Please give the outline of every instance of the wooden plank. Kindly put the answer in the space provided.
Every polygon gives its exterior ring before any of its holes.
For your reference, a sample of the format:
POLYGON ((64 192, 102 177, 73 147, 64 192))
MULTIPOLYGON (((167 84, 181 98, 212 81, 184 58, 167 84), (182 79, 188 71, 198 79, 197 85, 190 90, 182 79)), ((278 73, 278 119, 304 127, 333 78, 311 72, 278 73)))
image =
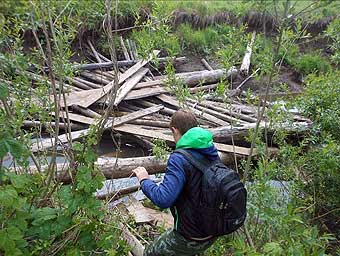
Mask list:
MULTIPOLYGON (((164 106, 158 105, 143 110, 137 111, 115 119, 111 120, 105 124, 104 129, 107 129, 113 126, 114 127, 142 117, 157 112, 163 108, 163 107, 164 106)), ((31 145, 31 148, 32 152, 36 152, 43 151, 47 149, 52 147, 54 144, 54 140, 50 139, 52 138, 46 138, 48 139, 39 140, 31 145)), ((89 127, 88 129, 85 129, 77 131, 71 132, 71 136, 72 140, 75 140, 87 135, 89 131, 89 127)), ((66 134, 62 134, 64 135, 59 135, 58 138, 59 143, 63 144, 68 142, 68 135, 66 134)))
POLYGON ((128 229, 128 228, 123 226, 123 224, 119 223, 119 226, 122 231, 122 237, 131 248, 131 251, 134 256, 143 256, 144 252, 144 247, 139 241, 128 229))
POLYGON ((118 89, 116 97, 114 101, 114 105, 117 106, 128 94, 134 87, 144 76, 148 71, 148 69, 146 68, 142 68, 139 70, 131 77, 118 89))
MULTIPOLYGON (((230 124, 214 116, 204 112, 196 109, 192 107, 188 107, 194 114, 206 120, 216 124, 216 125, 225 126, 230 124)), ((162 94, 163 95, 158 95, 157 98, 158 98, 164 102, 176 107, 178 109, 180 108, 180 104, 179 104, 178 100, 172 97, 162 94)))
MULTIPOLYGON (((104 96, 112 89, 114 85, 114 81, 113 81, 108 84, 102 88, 77 92, 74 92, 66 95, 66 106, 64 105, 64 101, 60 101, 60 106, 63 107, 74 105, 78 105, 86 108, 104 96)), ((138 62, 121 75, 120 75, 118 84, 121 84, 127 79, 133 75, 140 69, 148 63, 153 57, 154 56, 158 55, 159 51, 153 51, 153 55, 152 53, 147 60, 142 60, 138 62)), ((51 96, 52 101, 53 100, 53 96, 51 96)))
POLYGON ((144 209, 146 209, 142 204, 142 203, 136 200, 130 199, 129 202, 128 206, 126 208, 128 211, 131 216, 132 214, 132 216, 137 224, 153 222, 154 218, 148 214, 148 212, 144 209))
POLYGON ((157 87, 150 88, 146 88, 135 90, 130 91, 124 100, 128 100, 139 99, 143 98, 158 95, 167 92, 167 90, 161 87, 157 86, 157 87))
MULTIPOLYGON (((126 124, 113 128, 118 131, 132 134, 151 138, 156 138, 171 142, 174 142, 173 136, 171 135, 166 134, 164 131, 151 129, 146 129, 145 127, 136 125, 129 124, 126 124)), ((214 144, 219 151, 224 152, 231 153, 235 152, 236 154, 245 155, 249 155, 250 151, 250 149, 248 148, 230 145, 218 143, 214 143, 214 144)), ((254 152, 254 156, 256 154, 255 150, 254 152)))
MULTIPOLYGON (((68 117, 70 120, 90 125, 95 123, 97 121, 93 118, 87 117, 77 114, 73 113, 68 113, 68 117)), ((60 111, 59 113, 59 117, 62 118, 66 119, 67 116, 65 111, 60 111)), ((49 113, 52 115, 55 115, 55 113, 53 112, 49 113)))
POLYGON ((127 208, 128 211, 132 216, 137 224, 155 222, 159 226, 163 226, 168 229, 169 228, 173 227, 174 222, 171 214, 164 213, 156 210, 145 207, 141 202, 136 200, 136 199, 131 198, 126 208, 127 208))
POLYGON ((162 85, 165 80, 161 79, 159 80, 155 80, 144 82, 139 82, 135 87, 135 89, 138 89, 150 87, 162 85))
POLYGON ((114 126, 115 127, 120 125, 137 119, 157 112, 164 108, 162 105, 157 105, 146 109, 133 112, 124 116, 115 118, 110 122, 107 123, 107 125, 105 125, 105 128, 109 128, 112 126, 114 126))
POLYGON ((229 123, 240 124, 245 122, 241 120, 227 115, 226 114, 222 114, 214 110, 210 109, 205 106, 204 107, 199 104, 201 103, 198 103, 192 100, 189 101, 192 103, 188 103, 191 107, 200 110, 205 113, 210 114, 216 117, 229 123))
POLYGON ((127 49, 124 43, 122 36, 119 37, 121 46, 123 51, 124 56, 126 60, 131 60, 129 55, 127 51, 127 49))

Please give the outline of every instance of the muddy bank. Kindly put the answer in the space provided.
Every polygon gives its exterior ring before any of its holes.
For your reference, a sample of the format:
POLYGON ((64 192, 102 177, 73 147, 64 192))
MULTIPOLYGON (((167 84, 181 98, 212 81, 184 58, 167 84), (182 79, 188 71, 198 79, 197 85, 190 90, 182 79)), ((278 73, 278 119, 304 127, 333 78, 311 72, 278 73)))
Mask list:
MULTIPOLYGON (((245 16, 241 17, 237 17, 234 13, 226 11, 227 12, 220 12, 213 15, 202 16, 196 13, 191 13, 184 11, 176 10, 178 11, 173 12, 172 19, 172 24, 175 28, 179 25, 184 23, 191 24, 192 27, 201 29, 210 26, 218 24, 228 24, 238 26, 242 25, 246 25, 249 30, 263 31, 264 26, 267 33, 268 32, 277 32, 278 30, 279 22, 277 18, 272 15, 268 14, 264 14, 260 12, 254 11, 249 11, 245 16)), ((315 35, 320 33, 327 29, 327 26, 338 16, 330 16, 311 22, 304 21, 301 26, 306 27, 307 32, 315 35)), ((296 26, 296 19, 292 18, 290 21, 290 26, 294 29, 296 26)))

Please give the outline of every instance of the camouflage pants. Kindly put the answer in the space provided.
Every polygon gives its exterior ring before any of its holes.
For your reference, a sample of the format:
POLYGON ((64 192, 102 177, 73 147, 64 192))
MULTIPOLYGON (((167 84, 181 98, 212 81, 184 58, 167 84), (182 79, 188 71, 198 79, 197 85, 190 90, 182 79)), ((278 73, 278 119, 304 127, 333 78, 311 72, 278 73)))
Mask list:
POLYGON ((210 240, 206 242, 197 242, 186 239, 182 236, 176 231, 171 229, 165 232, 154 241, 153 243, 146 247, 143 255, 146 256, 189 256, 198 254, 202 253, 207 249, 214 243, 215 239, 210 240))

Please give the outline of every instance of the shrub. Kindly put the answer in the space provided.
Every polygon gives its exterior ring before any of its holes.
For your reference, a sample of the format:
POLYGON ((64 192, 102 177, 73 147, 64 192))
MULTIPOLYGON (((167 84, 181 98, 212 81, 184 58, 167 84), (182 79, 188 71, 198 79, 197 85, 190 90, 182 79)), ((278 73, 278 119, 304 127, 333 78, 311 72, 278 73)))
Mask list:
POLYGON ((309 76, 306 81, 306 86, 305 91, 303 96, 299 98, 298 103, 300 108, 306 116, 310 117, 315 123, 315 128, 322 132, 330 135, 336 139, 340 139, 339 126, 340 128, 340 86, 339 79, 340 71, 335 71, 325 74, 319 75, 313 74, 309 76))
POLYGON ((331 58, 331 59, 335 64, 339 64, 340 62, 340 19, 334 19, 334 21, 329 24, 325 33, 326 35, 326 36, 330 37, 330 38, 332 42, 330 47, 333 52, 331 58))
POLYGON ((304 74, 309 74, 314 72, 319 73, 323 73, 328 71, 332 68, 331 67, 328 61, 324 58, 318 55, 314 54, 307 54, 303 55, 293 62, 293 66, 300 72, 304 74))
POLYGON ((194 30, 191 25, 185 24, 181 24, 177 29, 176 33, 181 42, 182 48, 194 53, 201 54, 208 54, 212 51, 218 47, 219 39, 218 32, 214 29, 210 27, 209 28, 194 30))

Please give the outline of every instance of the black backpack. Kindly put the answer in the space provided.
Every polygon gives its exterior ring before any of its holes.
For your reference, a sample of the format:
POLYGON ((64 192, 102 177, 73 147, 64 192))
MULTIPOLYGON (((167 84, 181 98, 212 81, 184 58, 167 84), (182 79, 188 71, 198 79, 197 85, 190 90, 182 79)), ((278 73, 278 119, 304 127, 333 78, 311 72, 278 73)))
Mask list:
POLYGON ((203 173, 202 179, 201 196, 200 202, 197 202, 197 209, 203 217, 202 220, 201 227, 207 235, 211 235, 218 236, 232 233, 242 226, 246 218, 246 208, 247 192, 237 173, 224 165, 220 160, 212 161, 205 159, 198 159, 185 149, 178 149, 174 151, 183 155, 192 165, 203 173))

